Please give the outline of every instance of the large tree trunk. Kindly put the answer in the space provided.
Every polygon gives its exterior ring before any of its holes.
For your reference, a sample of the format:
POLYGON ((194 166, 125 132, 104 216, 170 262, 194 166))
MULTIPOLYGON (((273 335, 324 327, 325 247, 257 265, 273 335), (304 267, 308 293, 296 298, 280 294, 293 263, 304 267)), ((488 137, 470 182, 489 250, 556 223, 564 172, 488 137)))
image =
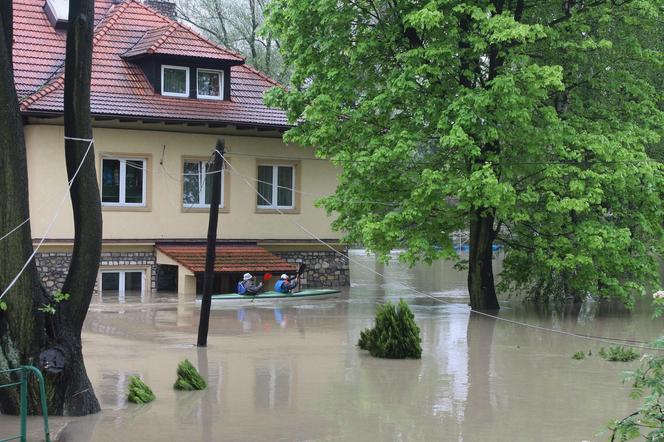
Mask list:
MULTIPOLYGON (((0 133, 0 216, 0 235, 4 236, 28 218, 28 177, 22 119, 19 110, 15 87, 12 60, 12 0, 0 0, 0 79, 0 133)), ((33 260, 27 266, 15 284, 2 300, 7 304, 7 311, 0 311, 0 369, 15 368, 21 365, 34 364, 37 358, 37 350, 43 343, 43 315, 35 309, 47 300, 40 284, 36 266, 33 260)), ((29 223, 26 223, 0 242, 0 293, 5 291, 32 253, 32 237, 29 223)), ((4 388, 0 390, 0 413, 17 414, 19 410, 18 389, 4 388)), ((0 382, 10 381, 9 377, 2 376, 0 382)), ((35 390, 31 389, 30 396, 34 398, 35 390)), ((19 380, 14 376, 13 381, 19 380)))
MULTIPOLYGON (((55 305, 55 315, 41 313, 38 308, 45 304, 56 304, 42 288, 34 261, 30 262, 17 282, 5 297, 8 309, 0 314, 0 369, 17 367, 26 364, 38 365, 44 352, 61 355, 65 364, 60 372, 46 370, 46 380, 49 414, 81 415, 97 412, 100 408, 85 370, 81 345, 81 330, 94 288, 101 249, 101 215, 93 152, 91 148, 77 175, 70 192, 74 211, 75 241, 70 270, 62 291, 70 294, 70 299, 55 305)), ((12 30, 11 0, 0 0, 0 116, 0 195, 0 231, 3 235, 29 217, 27 169, 23 126, 14 84, 11 54, 12 30)), ((68 137, 92 138, 89 102, 93 13, 93 2, 89 0, 71 0, 67 48, 65 96, 65 132, 68 137)), ((0 289, 4 290, 32 254, 32 241, 29 223, 0 242, 0 289)), ((73 177, 88 147, 88 142, 68 140, 65 153, 69 178, 73 177)), ((19 396, 13 389, 0 389, 0 413, 15 414, 19 412, 19 396)), ((29 412, 38 413, 37 383, 31 382, 29 397, 29 412)))
POLYGON ((470 227, 469 262, 468 277, 468 287, 470 298, 470 302, 472 310, 498 310, 499 306, 496 294, 493 273, 492 262, 493 254, 492 247, 495 236, 493 225, 494 220, 493 216, 483 215, 479 209, 471 216, 470 227))
MULTIPOLYGON (((4 236, 27 219, 29 215, 26 153, 22 120, 19 111, 13 76, 12 53, 12 5, 10 0, 0 0, 0 196, 0 236, 4 236)), ((36 266, 33 260, 2 300, 8 307, 7 311, 0 311, 0 369, 13 368, 26 364, 35 364, 36 350, 42 345, 43 315, 36 310, 46 299, 40 283, 36 266)), ((6 289, 32 254, 32 245, 30 224, 26 223, 0 242, 0 294, 6 289)), ((18 414, 18 390, 10 388, 0 389, 0 412, 10 414, 18 414)), ((0 377, 0 382, 5 382, 7 378, 0 377)))
MULTIPOLYGON (((69 354, 68 364, 64 374, 66 382, 54 389, 54 395, 59 396, 58 404, 62 404, 61 413, 69 415, 83 415, 98 412, 100 408, 84 366, 81 345, 81 331, 95 286, 101 253, 102 227, 101 207, 94 158, 94 148, 86 141, 67 139, 65 143, 65 153, 68 178, 72 180, 80 164, 80 169, 71 187, 70 194, 73 209, 75 233, 72 257, 68 273, 62 291, 70 295, 70 301, 63 304, 63 314, 57 328, 59 341, 63 343, 69 354)), ((94 11, 94 0, 69 0, 69 18, 66 55, 64 108, 66 137, 85 139, 93 139, 90 109, 90 89, 94 11)))

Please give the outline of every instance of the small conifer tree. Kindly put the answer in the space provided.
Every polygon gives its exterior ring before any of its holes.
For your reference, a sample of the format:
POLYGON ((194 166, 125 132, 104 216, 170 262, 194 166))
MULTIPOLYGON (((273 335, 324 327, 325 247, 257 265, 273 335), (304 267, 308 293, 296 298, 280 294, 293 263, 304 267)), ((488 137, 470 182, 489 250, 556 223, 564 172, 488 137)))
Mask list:
POLYGON ((129 379, 129 386, 128 401, 134 403, 138 404, 142 404, 147 403, 152 401, 156 398, 149 386, 136 376, 131 376, 129 379))
POLYGON ((377 307, 376 319, 374 328, 365 330, 361 332, 358 345, 361 349, 368 350, 371 355, 375 357, 395 359, 403 359, 408 358, 421 359, 421 345, 420 330, 414 320, 414 316, 406 302, 401 299, 396 306, 388 301, 385 305, 377 307))
POLYGON ((177 370, 177 379, 174 385, 175 390, 184 390, 188 391, 205 389, 207 385, 205 381, 195 367, 186 359, 179 363, 177 370))

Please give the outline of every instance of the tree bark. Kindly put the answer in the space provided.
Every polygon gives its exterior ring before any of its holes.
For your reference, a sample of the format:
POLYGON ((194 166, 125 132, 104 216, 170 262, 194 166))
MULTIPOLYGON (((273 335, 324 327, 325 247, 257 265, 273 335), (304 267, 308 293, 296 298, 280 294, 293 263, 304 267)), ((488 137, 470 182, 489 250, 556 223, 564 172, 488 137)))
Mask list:
MULTIPOLYGON (((0 196, 0 235, 4 235, 19 225, 29 217, 26 153, 23 126, 15 88, 12 59, 12 5, 10 0, 0 0, 0 196)), ((40 332, 44 325, 43 314, 36 310, 46 298, 40 282, 36 266, 32 260, 13 287, 2 300, 9 308, 5 311, 0 311, 0 369, 15 368, 21 365, 34 364, 36 357, 35 351, 44 343, 40 332)), ((27 223, 0 242, 0 293, 5 290, 32 254, 31 224, 27 223)), ((17 389, 0 389, 0 413, 15 414, 19 412, 19 398, 17 389)), ((0 382, 10 381, 8 377, 0 377, 0 382)), ((11 381, 17 381, 18 377, 12 377, 11 381)), ((35 389, 29 395, 34 396, 35 389)))
POLYGON ((470 226, 469 261, 468 276, 468 287, 470 298, 470 302, 472 310, 499 310, 499 306, 496 294, 494 281, 492 264, 493 252, 492 248, 495 235, 493 228, 493 224, 494 220, 493 216, 482 214, 479 208, 471 215, 470 226))
MULTIPOLYGON (((70 296, 69 301, 63 303, 61 319, 57 325, 57 342, 68 351, 68 363, 62 375, 67 381, 55 386, 53 394, 60 399, 56 402, 62 405, 61 414, 82 415, 98 412, 100 408, 84 366, 81 344, 81 331, 95 286, 101 253, 102 227, 101 206, 94 157, 94 147, 87 141, 65 139, 65 155, 68 178, 72 180, 80 164, 80 168, 70 190, 73 211, 75 235, 71 262, 62 290, 70 296)), ((93 135, 91 122, 90 95, 94 14, 94 0, 69 0, 69 18, 66 53, 64 108, 65 137, 91 139, 93 135)))

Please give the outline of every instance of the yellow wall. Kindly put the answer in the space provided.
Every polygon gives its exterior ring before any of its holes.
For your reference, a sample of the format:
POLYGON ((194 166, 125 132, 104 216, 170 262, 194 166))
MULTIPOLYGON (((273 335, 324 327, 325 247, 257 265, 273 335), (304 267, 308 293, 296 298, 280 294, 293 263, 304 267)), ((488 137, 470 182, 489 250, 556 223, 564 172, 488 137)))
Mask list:
MULTIPOLYGON (((208 218, 207 211, 187 211, 182 208, 182 187, 181 178, 183 157, 208 157, 219 135, 103 128, 94 129, 97 170, 100 166, 100 155, 118 153, 143 154, 149 158, 148 185, 148 209, 103 210, 104 239, 165 239, 184 238, 201 239, 206 237, 208 218), (163 169, 160 164, 163 150, 163 169)), ((219 235, 221 239, 312 239, 309 235, 298 228, 291 220, 295 220, 320 237, 329 239, 338 238, 339 234, 330 230, 330 220, 323 210, 313 207, 315 196, 299 194, 300 212, 295 214, 256 213, 256 193, 238 176, 232 174, 225 191, 229 193, 229 212, 221 211, 219 219, 219 235)), ((27 147, 32 237, 39 238, 44 234, 66 190, 66 176, 63 143, 64 130, 61 126, 41 124, 27 125, 25 130, 27 147)), ((279 138, 270 138, 224 135, 231 163, 242 175, 257 178, 256 157, 275 157, 314 158, 312 150, 284 144, 279 138)), ((328 162, 303 159, 299 162, 301 183, 299 190, 318 195, 325 195, 334 191, 337 171, 328 162)), ((69 196, 48 236, 52 239, 68 239, 73 237, 73 224, 69 196)))

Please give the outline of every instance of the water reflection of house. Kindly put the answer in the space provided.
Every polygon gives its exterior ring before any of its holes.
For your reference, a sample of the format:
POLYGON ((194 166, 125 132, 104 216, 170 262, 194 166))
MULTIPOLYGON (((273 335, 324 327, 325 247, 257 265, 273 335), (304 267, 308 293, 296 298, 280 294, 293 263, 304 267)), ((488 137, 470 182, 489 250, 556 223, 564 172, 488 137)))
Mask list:
MULTIPOLYGON (((291 262, 304 261, 310 263, 304 283, 319 286, 344 286, 350 281, 346 261, 311 238, 292 221, 305 225, 343 251, 324 211, 313 206, 316 196, 332 193, 336 185, 336 170, 329 162, 316 159, 313 151, 284 143, 282 136, 289 127, 284 112, 263 105, 263 93, 279 84, 248 65, 240 55, 207 40, 167 15, 176 5, 154 0, 98 0, 95 4, 95 22, 91 98, 95 143, 95 161, 99 176, 104 226, 104 239, 99 282, 102 290, 114 293, 155 289, 192 293, 196 290, 204 252, 203 244, 207 230, 211 180, 207 162, 218 138, 225 137, 233 170, 227 167, 223 174, 219 242, 240 266, 229 269, 227 262, 217 262, 217 290, 226 292, 244 271, 292 271, 291 262)), ((31 229, 35 239, 44 235, 67 185, 63 147, 63 74, 68 0, 27 0, 14 3, 14 74, 25 125, 30 193, 31 229)), ((55 222, 36 260, 48 290, 59 288, 67 271, 73 238, 73 224, 66 208, 55 222)))

